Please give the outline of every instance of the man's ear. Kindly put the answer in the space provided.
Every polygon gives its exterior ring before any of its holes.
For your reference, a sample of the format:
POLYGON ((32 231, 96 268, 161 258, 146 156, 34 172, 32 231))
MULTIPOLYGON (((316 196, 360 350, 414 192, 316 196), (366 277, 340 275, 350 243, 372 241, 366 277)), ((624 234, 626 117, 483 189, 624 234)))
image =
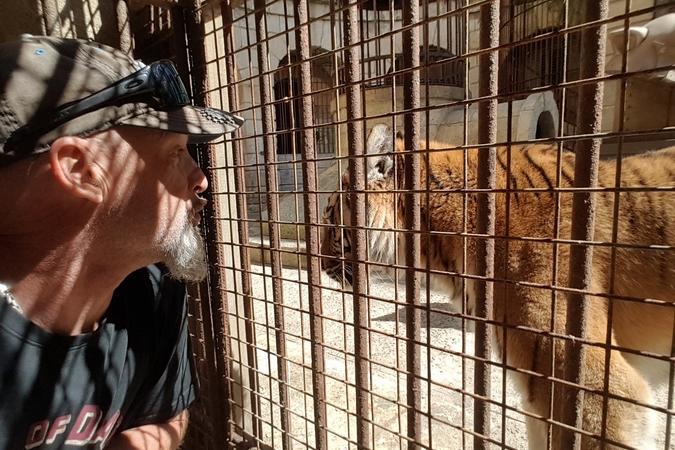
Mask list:
POLYGON ((92 144, 90 140, 68 136, 59 138, 52 143, 50 149, 50 162, 52 174, 59 185, 74 196, 85 199, 97 204, 102 202, 105 194, 101 171, 99 167, 94 163, 92 153, 92 144))

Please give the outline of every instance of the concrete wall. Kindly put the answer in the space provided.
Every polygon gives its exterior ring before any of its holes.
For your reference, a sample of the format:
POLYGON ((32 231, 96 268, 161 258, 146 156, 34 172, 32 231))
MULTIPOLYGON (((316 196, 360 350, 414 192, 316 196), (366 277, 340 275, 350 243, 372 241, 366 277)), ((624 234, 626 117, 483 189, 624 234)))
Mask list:
MULTIPOLYGON (((238 85, 239 109, 250 109, 243 114, 247 120, 243 132, 244 136, 262 136, 261 111, 258 106, 260 102, 258 59, 255 46, 250 49, 238 52, 235 56, 238 80, 254 79, 238 85)), ((295 35, 284 31, 295 26, 292 9, 283 10, 283 2, 275 2, 267 10, 268 60, 270 69, 276 69, 287 55, 295 49, 295 35)), ((343 26, 341 13, 336 13, 334 23, 327 17, 313 22, 310 26, 311 47, 328 50, 341 47, 343 26)), ((248 192, 264 192, 267 188, 264 182, 263 151, 262 137, 244 141, 246 163, 252 165, 259 164, 258 168, 249 166, 246 170, 248 192)), ((391 17, 389 11, 365 11, 361 19, 367 24, 364 28, 364 39, 401 28, 402 12, 396 9, 391 17)), ((456 18, 447 17, 429 26, 429 45, 438 45, 456 54, 459 43, 452 41, 459 23, 456 18)), ((255 24, 250 10, 240 7, 235 9, 235 49, 245 48, 255 43, 255 24), (248 21, 236 19, 245 14, 250 14, 248 21)), ((371 41, 363 47, 362 58, 384 56, 389 58, 382 62, 388 69, 391 65, 391 55, 402 52, 401 33, 396 33, 393 40, 386 38, 371 41)), ((283 191, 297 191, 303 188, 295 182, 302 179, 300 165, 292 162, 293 156, 279 155, 277 160, 289 162, 277 166, 279 184, 276 189, 283 191)), ((249 195, 249 213, 253 216, 264 215, 264 196, 249 195)), ((330 12, 329 2, 310 2, 310 17, 323 17, 330 12)), ((333 95, 334 121, 346 118, 344 111, 346 104, 343 96, 333 95)), ((332 163, 326 159, 317 163, 319 172, 327 169, 332 163)), ((346 140, 337 138, 335 151, 344 152, 340 143, 346 140)), ((382 102, 371 103, 367 101, 367 105, 377 109, 384 107, 382 102)), ((471 67, 471 79, 476 78, 475 68, 471 67)), ((321 154, 320 158, 330 158, 330 154, 321 154)), ((365 73, 365 79, 377 75, 365 73)), ((335 73, 333 69, 329 75, 335 80, 335 73)), ((436 11, 434 6, 433 11, 442 14, 442 9, 436 11)), ((338 132, 344 134, 343 126, 338 132)), ((454 92, 452 98, 458 97, 454 92)), ((369 108, 367 114, 373 113, 369 108)))
MULTIPOLYGON (((622 108, 621 101, 622 82, 618 80, 606 83, 603 122, 603 131, 618 131, 620 123, 620 114, 623 109, 623 130, 628 131, 650 130, 675 125, 675 85, 655 79, 649 79, 637 76, 628 80, 625 87, 625 100, 622 108)), ((621 70, 621 55, 609 44, 607 50, 608 69, 621 70)), ((653 14, 644 14, 631 19, 630 26, 641 25, 653 19, 653 14)), ((654 5, 654 0, 634 0, 631 4, 632 9, 637 10, 654 5)), ((623 13, 624 4, 616 1, 611 3, 610 16, 623 13)), ((624 28, 623 20, 612 23, 607 27, 611 30, 624 28)), ((657 142, 643 145, 643 149, 660 146, 659 141, 663 137, 656 137, 657 142)), ((639 150, 640 146, 632 145, 633 152, 639 150)), ((628 138, 627 140, 637 140, 628 138)))
MULTIPOLYGON (((264 193, 267 189, 264 180, 262 131, 255 24, 251 11, 238 6, 235 10, 235 49, 250 48, 236 53, 235 58, 238 79, 248 80, 238 86, 239 109, 247 109, 243 136, 257 136, 243 142, 246 161, 251 167, 246 168, 247 192, 263 192, 262 195, 249 195, 249 213, 253 216, 264 215, 264 193), (248 13, 248 20, 236 19, 248 13)), ((662 95, 664 86, 635 81, 628 84, 626 99, 625 129, 640 129, 650 127, 672 125, 675 120, 668 95, 662 95)), ((276 2, 267 9, 268 61, 270 69, 276 69, 288 53, 295 50, 295 35, 284 31, 295 26, 292 9, 283 10, 283 2, 276 2)), ((422 121, 430 120, 430 137, 457 143, 462 142, 463 115, 454 111, 457 107, 445 106, 428 114, 422 114, 422 121)), ((399 87, 394 93, 389 86, 375 88, 367 86, 364 90, 364 114, 369 115, 390 113, 402 109, 402 94, 399 87)), ((334 23, 328 18, 315 21, 310 26, 311 46, 330 50, 342 45, 342 15, 336 13, 334 23)), ((603 131, 618 131, 619 122, 621 82, 617 81, 605 82, 603 131)), ((366 23, 364 39, 401 28, 401 11, 396 11, 392 17, 387 12, 365 12, 362 18, 366 23)), ((371 41, 364 46, 362 57, 400 53, 402 48, 401 33, 396 33, 391 37, 371 41)), ((437 23, 431 22, 428 28, 428 42, 456 51, 452 26, 458 25, 447 21, 437 23)), ((426 86, 421 89, 421 105, 434 105, 445 104, 461 98, 463 94, 445 86, 429 86, 428 99, 426 86)), ((279 190, 298 191, 302 187, 294 182, 301 179, 300 165, 290 162, 278 166, 279 190)), ((522 136, 532 132, 537 120, 533 111, 518 110, 525 105, 520 98, 514 110, 513 130, 522 136)), ((463 27, 468 34, 468 52, 479 50, 479 13, 471 10, 463 27)), ((470 56, 467 60, 468 68, 467 84, 470 98, 478 94, 478 59, 470 56)), ((345 120, 346 116, 346 102, 343 94, 335 94, 332 101, 335 121, 345 120)), ((341 125, 337 127, 336 153, 346 155, 346 127, 341 125)), ((310 2, 310 17, 318 17, 330 13, 329 4, 322 2, 310 2)), ((625 6, 624 0, 610 0, 610 17, 623 14, 625 6)), ((469 142, 474 142, 476 119, 470 107, 469 116, 469 142)), ((546 103, 546 110, 558 110, 550 94, 536 101, 539 105, 546 103)), ((633 0, 631 10, 643 9, 654 4, 654 0, 633 0)), ((652 13, 631 17, 631 25, 642 24, 652 19, 652 13)), ((579 23, 580 9, 572 5, 570 11, 570 24, 579 23)), ((506 116, 501 114, 498 132, 501 140, 506 136, 506 116)), ((319 162, 319 171, 326 170, 331 163, 329 159, 319 162)), ((551 21, 558 15, 554 14, 532 15, 551 21)), ((608 25, 610 29, 623 26, 623 18, 608 25)), ((614 49, 607 45, 607 58, 614 56, 614 49)), ((287 161, 293 158, 280 154, 278 160, 287 161)), ((544 22, 536 25, 545 28, 552 23, 544 22)), ((367 121, 368 128, 377 121, 367 121)), ((579 55, 568 55, 570 59, 579 55)), ((269 78, 274 83, 274 75, 269 78)))

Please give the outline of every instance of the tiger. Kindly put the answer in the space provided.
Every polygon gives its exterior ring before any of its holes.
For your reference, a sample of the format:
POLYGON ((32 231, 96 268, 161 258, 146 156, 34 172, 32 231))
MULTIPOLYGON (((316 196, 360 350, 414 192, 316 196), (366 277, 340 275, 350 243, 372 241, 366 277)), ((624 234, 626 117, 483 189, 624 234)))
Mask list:
MULTIPOLYGON (((621 191, 616 226, 613 230, 615 189, 597 189, 590 292, 606 294, 587 297, 586 339, 602 345, 584 345, 585 397, 582 418, 582 449, 600 449, 603 397, 609 301, 612 305, 611 345, 665 356, 659 360, 627 351, 611 350, 609 362, 608 398, 604 437, 611 444, 603 448, 656 448, 656 414, 648 405, 654 405, 653 386, 667 381, 673 334, 675 291, 675 206, 673 189, 638 189, 644 187, 674 188, 675 184, 675 147, 621 158, 621 187, 639 188, 621 191), (620 242, 613 256, 611 242, 620 242), (655 300, 649 303, 630 300, 635 298, 655 300)), ((490 327, 495 359, 505 355, 509 379, 520 394, 523 410, 528 412, 526 422, 529 449, 541 450, 550 439, 552 448, 562 450, 557 425, 549 436, 547 418, 551 419, 551 376, 559 377, 566 355, 564 341, 540 333, 551 332, 566 335, 566 290, 558 291, 553 309, 551 286, 568 287, 573 189, 574 176, 575 152, 559 149, 557 144, 534 143, 496 147, 495 237, 494 243, 493 319, 503 325, 490 327), (554 247, 551 241, 557 235, 557 268, 554 280, 554 247), (555 369, 550 367, 554 355, 555 369)), ((462 278, 455 274, 477 275, 477 191, 477 180, 478 148, 463 151, 444 143, 420 141, 423 160, 420 171, 421 197, 421 268, 445 272, 449 275, 431 275, 432 282, 454 301, 462 301, 462 278)), ((397 261, 405 261, 405 234, 393 231, 404 229, 404 138, 399 132, 394 136, 387 124, 373 126, 366 141, 367 230, 368 270, 387 270, 397 261)), ((343 189, 331 194, 324 211, 321 230, 321 268, 332 278, 350 285, 352 249, 348 172, 342 175, 343 189)), ((600 160, 597 179, 600 188, 615 188, 617 160, 600 160)), ((468 315, 476 309, 476 277, 465 277, 468 315)))

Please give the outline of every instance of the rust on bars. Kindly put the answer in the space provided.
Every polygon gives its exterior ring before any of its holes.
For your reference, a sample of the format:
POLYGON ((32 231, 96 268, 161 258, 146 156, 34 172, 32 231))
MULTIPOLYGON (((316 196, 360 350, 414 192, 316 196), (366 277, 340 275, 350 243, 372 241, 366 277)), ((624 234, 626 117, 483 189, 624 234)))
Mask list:
MULTIPOLYGON (((222 272, 210 264, 208 282, 209 293, 205 334, 207 340, 214 336, 212 343, 216 351, 215 362, 219 391, 220 399, 212 399, 212 407, 216 415, 215 420, 221 424, 226 424, 229 418, 229 385, 224 381, 230 376, 227 361, 230 350, 228 339, 229 333, 227 318, 227 303, 220 301, 219 289, 223 283, 222 272)), ((204 26, 198 0, 185 2, 185 20, 184 24, 188 39, 191 59, 192 94, 196 104, 203 105, 209 105, 204 38, 204 26)), ((220 261, 220 252, 217 243, 217 225, 214 199, 212 197, 205 208, 205 219, 203 227, 206 233, 207 254, 210 261, 220 261)), ((204 167, 211 167, 215 161, 214 148, 211 144, 200 145, 199 156, 205 158, 204 167)), ((212 190, 216 186, 215 173, 209 172, 209 184, 212 190)), ((222 426, 222 435, 217 436, 221 439, 227 439, 227 427, 222 426)))
POLYGON ((364 133, 363 115, 362 102, 360 28, 358 3, 343 2, 345 7, 343 15, 345 46, 345 71, 347 115, 350 120, 347 123, 347 143, 349 154, 349 196, 351 209, 352 239, 352 259, 348 262, 352 265, 355 363, 357 433, 357 441, 359 448, 370 448, 372 439, 370 420, 368 354, 368 334, 366 330, 368 321, 367 277, 367 268, 365 262, 367 258, 366 214, 364 193, 365 187, 364 133))
POLYGON ((305 231, 309 305, 311 319, 310 323, 312 378, 312 395, 314 410, 315 449, 323 450, 328 448, 325 381, 325 361, 323 345, 324 337, 322 315, 322 290, 318 287, 321 283, 321 270, 319 258, 319 229, 315 224, 319 223, 317 206, 316 159, 313 125, 314 125, 312 97, 308 95, 312 90, 312 83, 310 58, 309 13, 307 0, 294 0, 294 14, 296 26, 296 47, 300 53, 300 76, 301 112, 300 116, 302 133, 301 145, 305 231))
MULTIPOLYGON (((197 319, 195 327, 203 340, 203 345, 197 345, 198 353, 204 359, 201 367, 206 369, 207 375, 203 381, 206 389, 215 391, 220 394, 201 401, 207 402, 208 413, 213 417, 214 422, 225 424, 230 416, 229 403, 228 399, 230 395, 229 385, 225 381, 229 372, 227 357, 231 351, 228 341, 215 343, 216 337, 214 331, 214 315, 219 312, 213 309, 213 302, 209 301, 221 290, 220 281, 216 267, 210 267, 208 279, 194 288, 188 287, 188 295, 198 294, 198 304, 190 305, 191 311, 197 319), (211 351, 218 345, 224 350, 220 357, 215 357, 215 352, 211 351)), ((185 19, 185 8, 181 6, 175 6, 172 10, 172 27, 174 31, 174 39, 183 41, 175 47, 180 50, 176 56, 176 64, 180 74, 188 78, 190 73, 189 66, 190 54, 189 47, 185 45, 185 38, 192 39, 187 33, 185 19)), ((213 196, 211 202, 207 205, 204 216, 206 220, 202 221, 202 230, 207 239, 207 257, 213 258, 218 256, 218 246, 211 244, 209 239, 216 230, 213 211, 213 196)), ((218 442, 225 442, 228 438, 228 430, 226 426, 216 427, 211 426, 210 444, 215 448, 218 442)), ((212 152, 204 152, 203 146, 198 153, 200 165, 205 166, 214 159, 212 152)), ((203 93, 201 101, 207 101, 206 97, 203 93)), ((205 80, 201 80, 200 85, 205 85, 205 80)), ((211 178, 208 183, 213 186, 211 178)))
MULTIPOLYGON (((557 285, 559 277, 559 257, 560 249, 557 241, 560 236, 560 223, 561 201, 560 194, 556 192, 553 230, 552 237, 554 241, 552 250, 553 260, 551 275, 552 283, 557 285)), ((564 84, 567 80, 568 68, 569 42, 569 35, 565 34, 563 38, 561 51, 562 61, 562 71, 561 82, 564 84)), ((556 144, 557 149, 556 164, 556 178, 555 187, 559 188, 561 184, 562 174, 563 142, 559 140, 556 144)), ((551 291, 551 318, 549 324, 549 330, 556 330, 556 317, 558 305, 558 296, 556 291, 551 291)), ((557 390, 555 384, 551 382, 551 387, 548 398, 549 404, 547 413, 549 418, 554 418, 555 398, 557 390)), ((559 123, 564 123, 565 117, 565 110, 567 102, 567 90, 563 88, 560 95, 559 123)), ((546 450, 552 449, 552 425, 550 421, 546 427, 546 437, 547 445, 546 450)), ((563 28, 567 28, 569 24, 569 2, 565 2, 562 23, 563 28)), ((557 363, 554 350, 550 354, 549 372, 554 375, 557 363)), ((563 136, 564 132, 563 127, 559 127, 557 136, 563 136)))
MULTIPOLYGON (((404 138, 406 151, 404 155, 404 180, 405 229, 412 231, 405 234, 406 254, 405 258, 406 292, 406 389, 408 450, 415 450, 422 439, 422 418, 420 414, 422 409, 421 374, 421 321, 420 290, 421 274, 418 270, 421 260, 421 237, 418 231, 421 227, 420 191, 420 163, 419 142, 421 137, 420 118, 420 70, 411 70, 403 75, 404 109, 413 111, 404 115, 404 138)), ((420 64, 419 11, 419 0, 405 0, 403 4, 403 15, 402 26, 406 27, 402 34, 403 50, 403 69, 419 68, 420 64)))
MULTIPOLYGON (((489 280, 494 277, 494 260, 495 208, 495 192, 476 194, 476 232, 490 237, 476 240, 476 270, 478 275, 486 278, 475 282, 476 308, 476 316, 487 319, 493 319, 493 283, 489 280)), ((480 144, 494 144, 497 140, 497 100, 494 96, 498 93, 498 52, 496 50, 480 54, 479 65, 479 97, 487 96, 491 98, 478 103, 478 139, 480 144)), ((490 417, 488 404, 479 397, 490 397, 490 366, 476 361, 474 368, 474 390, 477 397, 474 401, 474 443, 474 449, 487 449, 485 438, 490 436, 490 417)), ((480 7, 480 48, 484 50, 497 47, 499 43, 499 2, 495 0, 480 7)), ((496 146, 489 146, 478 149, 477 176, 477 185, 479 189, 495 189, 496 146)), ((491 355, 490 336, 491 331, 484 321, 476 321, 475 330, 475 357, 489 359, 491 355)))
POLYGON ((118 48, 128 55, 132 56, 133 46, 132 38, 131 36, 129 7, 127 2, 122 0, 116 0, 116 15, 119 38, 118 44, 119 42, 118 48))
POLYGON ((179 53, 176 58, 175 63, 179 73, 187 77, 189 73, 189 49, 185 44, 185 39, 186 33, 184 16, 185 8, 179 5, 175 5, 170 9, 171 21, 171 27, 173 31, 172 43, 176 49, 179 49, 179 53))
MULTIPOLYGON (((581 36, 581 55, 580 76, 582 80, 603 76, 605 67, 606 24, 583 29, 581 36)), ((578 109, 577 133, 595 135, 601 131, 603 95, 603 82, 591 82, 580 86, 579 104, 583 106, 578 109)), ((601 138, 588 138, 576 142, 575 149, 574 188, 591 188, 597 185, 601 138)), ((573 193, 572 208, 571 240, 592 241, 594 236, 594 220, 596 200, 594 193, 581 191, 573 193)), ((570 287, 584 291, 591 290, 593 246, 578 244, 570 247, 570 258, 568 279, 570 287)), ((556 390, 554 416, 558 420, 577 429, 581 429, 583 416, 584 390, 579 389, 573 390, 562 388, 556 390)), ((580 338, 585 338, 587 295, 570 293, 567 298, 567 321, 566 334, 580 338)), ((566 356, 563 366, 563 378, 578 385, 584 385, 584 360, 585 350, 578 341, 569 340, 564 343, 566 356)), ((554 427, 552 440, 559 448, 576 450, 580 448, 582 435, 567 428, 554 427)), ((592 22, 606 19, 608 15, 608 0, 599 0, 595 2, 585 2, 585 22, 592 22)))
MULTIPOLYGON (((610 300, 607 305, 606 345, 604 362, 605 366, 603 385, 604 394, 603 398, 601 424, 601 443, 607 439, 607 424, 609 400, 608 394, 610 382, 610 361, 612 353, 609 348, 612 342, 612 325, 614 321, 614 303, 610 300)), ((611 244, 615 245, 618 241, 619 231, 619 220, 621 196, 619 192, 615 192, 613 200, 614 204, 612 214, 613 219, 611 244)), ((619 134, 625 130, 626 94, 627 79, 621 79, 619 102, 619 134)), ((613 246, 611 250, 611 258, 609 278, 609 287, 608 294, 616 293, 616 270, 617 248, 613 246)), ((615 177, 615 187, 621 187, 623 145, 625 140, 620 136, 617 151, 615 177)), ((623 52, 621 66, 621 72, 626 72, 629 41, 627 38, 623 46, 623 52)), ((672 415, 668 415, 666 427, 666 439, 665 448, 670 448, 670 422, 672 415)), ((628 29, 631 21, 626 16, 623 23, 625 33, 628 29)), ((631 1, 627 1, 624 10, 625 14, 630 13, 631 1)), ((671 343, 671 353, 673 348, 671 343)), ((673 367, 671 363, 671 371, 673 367)))
POLYGON ((273 135, 274 129, 272 106, 272 90, 269 72, 266 17, 266 0, 254 0, 256 37, 258 42, 257 49, 260 93, 261 115, 263 131, 263 146, 265 162, 265 181, 268 188, 266 197, 268 216, 267 224, 268 228, 270 257, 272 266, 272 291, 274 306, 275 343, 276 347, 280 413, 280 427, 282 435, 282 450, 287 450, 291 446, 288 436, 290 424, 287 408, 288 404, 288 381, 286 359, 286 349, 284 333, 284 301, 282 285, 280 278, 282 274, 282 265, 280 249, 281 243, 279 225, 279 208, 277 188, 276 148, 273 135))
MULTIPOLYGON (((241 268, 241 292, 235 293, 235 302, 237 294, 242 297, 244 308, 246 346, 247 350, 248 374, 250 389, 251 415, 252 427, 257 433, 259 429, 258 420, 258 413, 259 409, 258 398, 255 394, 257 387, 256 355, 254 349, 255 338, 252 321, 254 317, 253 308, 251 270, 249 249, 246 245, 249 241, 247 214, 246 187, 244 169, 244 160, 240 139, 233 139, 233 160, 235 168, 234 173, 237 193, 236 200, 238 218, 243 221, 238 224, 239 253, 241 268)), ((232 3, 226 0, 221 6, 225 26, 223 28, 226 59, 229 98, 233 106, 237 107, 236 70, 234 55, 234 39, 232 27, 232 3)), ((242 130, 237 130, 236 137, 240 136, 242 130)), ((242 383, 242 398, 243 396, 243 381, 242 383)), ((241 425, 245 428, 245 422, 241 425)))
POLYGON ((585 336, 585 302, 643 304, 670 314, 675 306, 657 293, 624 292, 611 286, 619 282, 618 253, 671 254, 675 249, 669 242, 634 242, 623 235, 621 211, 640 194, 675 195, 675 186, 642 180, 627 186, 620 160, 614 163, 614 185, 597 186, 599 156, 619 158, 667 144, 675 132, 672 120, 634 120, 639 100, 657 100, 664 67, 641 67, 629 72, 629 41, 620 50, 609 31, 622 21, 623 33, 672 11, 666 2, 573 2, 558 0, 325 0, 222 0, 218 2, 180 0, 166 8, 135 9, 148 17, 153 34, 171 21, 175 36, 162 35, 171 57, 192 79, 196 103, 218 102, 247 119, 243 129, 200 151, 200 164, 208 170, 211 203, 203 224, 210 265, 208 281, 190 294, 190 324, 204 396, 195 406, 189 448, 321 449, 545 448, 567 450, 594 440, 598 447, 631 448, 611 440, 612 405, 619 402, 654 412, 666 434, 658 440, 660 449, 670 445, 675 380, 653 398, 628 398, 608 387, 616 372, 604 371, 604 386, 583 373, 584 352, 603 354, 606 368, 616 355, 655 361, 675 373, 675 350, 631 349, 610 334, 617 315, 607 304, 606 336, 585 336), (382 123, 405 135, 394 143, 393 174, 368 158, 368 128, 382 123), (521 320, 523 311, 496 303, 522 291, 539 291, 546 319, 534 323, 521 320), (614 198, 612 235, 593 236, 595 196, 599 214, 606 211, 602 199, 614 198), (610 253, 609 287, 589 284, 591 262, 610 253), (521 365, 517 348, 496 344, 531 335, 537 361, 521 365), (583 429, 582 412, 592 398, 604 403, 596 425, 583 429), (529 263, 545 257, 542 276, 519 276, 521 259, 529 263), (440 204, 457 213, 455 227, 438 227, 434 214, 443 214, 440 204), (547 219, 546 232, 527 226, 529 213, 547 219), (603 69, 606 38, 608 59, 621 54, 623 67, 603 69), (547 214, 522 198, 536 198, 551 206, 547 214), (335 284, 322 280, 322 266, 335 284), (518 248, 541 249, 521 256, 518 248), (513 380, 528 380, 529 391, 513 380))
MULTIPOLYGON (((236 191, 236 203, 239 222, 237 228, 239 243, 239 256, 241 268, 241 292, 236 293, 242 296, 244 305, 251 305, 252 301, 251 264, 251 259, 248 246, 244 244, 249 242, 248 223, 248 208, 246 198, 246 182, 244 170, 244 158, 240 139, 234 139, 232 143, 233 147, 232 158, 234 166, 234 180, 236 191)), ((227 87, 230 104, 237 109, 239 104, 236 86, 236 68, 234 60, 234 38, 232 30, 232 5, 229 0, 221 3, 221 13, 223 17, 223 38, 225 46, 225 65, 227 73, 227 87)), ((256 365, 252 365, 249 371, 249 378, 253 383, 256 379, 254 370, 256 365)), ((246 329, 245 333, 248 338, 250 326, 247 321, 245 325, 246 329)), ((240 138, 242 130, 237 130, 235 137, 240 138)), ((251 394, 251 401, 254 405, 255 398, 251 394)), ((251 364, 256 364, 254 359, 251 364)))

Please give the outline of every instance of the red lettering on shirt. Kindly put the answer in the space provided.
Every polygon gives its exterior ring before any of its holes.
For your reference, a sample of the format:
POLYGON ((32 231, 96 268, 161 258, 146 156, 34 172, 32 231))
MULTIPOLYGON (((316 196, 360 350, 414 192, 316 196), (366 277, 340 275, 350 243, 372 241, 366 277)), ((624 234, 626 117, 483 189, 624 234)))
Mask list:
POLYGON ((49 420, 43 420, 32 425, 29 430, 26 442, 25 449, 28 450, 35 448, 39 446, 44 442, 47 432, 49 428, 49 420))
POLYGON ((66 430, 67 426, 70 422, 71 418, 70 414, 62 416, 55 419, 50 429, 46 440, 46 444, 50 444, 54 442, 56 438, 59 434, 63 434, 66 430))
POLYGON ((99 427, 98 431, 90 443, 102 443, 101 448, 105 447, 106 444, 113 431, 117 428, 121 419, 120 411, 113 415, 99 427))
POLYGON ((66 445, 74 445, 79 446, 88 443, 94 434, 101 418, 101 411, 99 407, 95 405, 85 405, 82 409, 70 432, 66 441, 66 445))
POLYGON ((29 427, 25 446, 25 450, 40 448, 49 448, 55 444, 59 449, 62 445, 81 446, 94 445, 98 448, 104 448, 108 441, 120 424, 122 419, 120 411, 113 413, 107 420, 103 420, 103 413, 97 405, 85 405, 80 411, 75 420, 70 420, 74 417, 70 414, 59 416, 51 422, 47 420, 37 421, 29 427), (67 433, 66 442, 59 442, 58 437, 67 433))

